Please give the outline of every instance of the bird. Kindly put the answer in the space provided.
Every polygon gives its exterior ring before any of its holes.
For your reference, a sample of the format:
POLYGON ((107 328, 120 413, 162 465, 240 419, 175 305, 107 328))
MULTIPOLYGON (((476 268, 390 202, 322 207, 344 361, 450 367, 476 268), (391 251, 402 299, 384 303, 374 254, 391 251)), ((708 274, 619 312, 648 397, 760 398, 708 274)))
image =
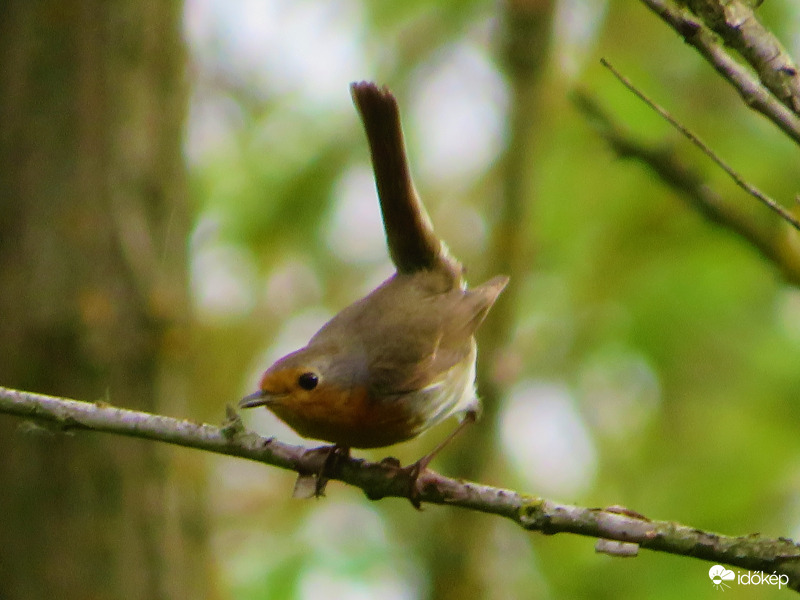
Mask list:
MULTIPOLYGON (((370 293, 338 312, 304 346, 276 361, 263 373, 257 391, 241 399, 240 408, 266 407, 301 436, 331 443, 329 458, 349 454, 351 449, 381 448, 409 440, 456 414, 462 418, 457 428, 432 451, 407 468, 411 477, 410 501, 419 509, 418 477, 434 456, 467 425, 478 420, 481 408, 475 385, 477 350, 474 334, 508 282, 508 276, 497 276, 476 287, 467 288, 463 268, 437 236, 412 181, 397 100, 388 88, 363 80, 350 85, 351 95, 366 132, 389 252, 397 271, 370 293)), ((324 491, 325 473, 318 474, 316 496, 324 491)))

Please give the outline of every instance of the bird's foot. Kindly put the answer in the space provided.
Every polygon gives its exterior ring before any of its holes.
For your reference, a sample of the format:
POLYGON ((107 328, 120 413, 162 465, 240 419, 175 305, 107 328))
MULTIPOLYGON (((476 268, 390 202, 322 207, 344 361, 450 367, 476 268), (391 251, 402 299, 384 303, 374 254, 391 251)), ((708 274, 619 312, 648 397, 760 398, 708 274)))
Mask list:
POLYGON ((414 508, 421 511, 421 492, 419 486, 419 477, 427 468, 432 456, 425 456, 411 465, 399 469, 409 478, 408 499, 414 508))
POLYGON ((316 481, 314 493, 314 497, 319 497, 324 496, 325 489, 330 478, 329 476, 334 473, 339 463, 342 459, 346 459, 350 457, 350 448, 334 444, 327 448, 327 454, 323 463, 319 471, 316 475, 316 481))

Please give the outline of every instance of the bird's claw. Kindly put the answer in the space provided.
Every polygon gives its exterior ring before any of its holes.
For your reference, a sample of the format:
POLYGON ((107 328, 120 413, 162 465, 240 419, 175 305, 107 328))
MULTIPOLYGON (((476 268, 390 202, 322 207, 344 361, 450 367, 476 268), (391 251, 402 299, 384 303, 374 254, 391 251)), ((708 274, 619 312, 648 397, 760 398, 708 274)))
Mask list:
POLYGON ((333 445, 322 449, 327 450, 327 454, 319 471, 316 475, 315 489, 313 495, 318 498, 325 495, 325 489, 330 478, 329 475, 334 473, 340 460, 349 458, 351 450, 347 447, 337 445, 333 445))
POLYGON ((419 488, 418 481, 419 477, 427 467, 427 462, 418 461, 406 467, 402 468, 401 471, 405 473, 409 480, 408 495, 407 497, 414 508, 420 511, 422 510, 421 503, 421 492, 419 488))

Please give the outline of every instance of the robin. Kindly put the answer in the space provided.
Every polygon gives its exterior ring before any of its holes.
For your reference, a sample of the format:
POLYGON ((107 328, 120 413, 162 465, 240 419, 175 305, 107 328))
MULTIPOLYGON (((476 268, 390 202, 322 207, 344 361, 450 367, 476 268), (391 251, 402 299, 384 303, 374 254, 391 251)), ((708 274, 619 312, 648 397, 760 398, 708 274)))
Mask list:
MULTIPOLYGON (((481 406, 475 390, 476 344, 474 334, 509 279, 501 275, 468 290, 463 277, 463 269, 435 234, 410 177, 397 102, 389 90, 368 82, 352 83, 351 93, 366 130, 390 255, 398 271, 368 295, 342 310, 321 328, 304 347, 278 360, 263 373, 258 391, 241 399, 240 408, 265 406, 302 436, 332 442, 329 457, 339 454, 349 455, 350 448, 379 448, 409 440, 451 416, 462 415, 461 423, 436 449, 409 467, 412 478, 411 501, 418 507, 416 479, 434 457, 464 426, 477 420, 481 406)), ((317 494, 324 489, 323 472, 317 480, 317 494)))

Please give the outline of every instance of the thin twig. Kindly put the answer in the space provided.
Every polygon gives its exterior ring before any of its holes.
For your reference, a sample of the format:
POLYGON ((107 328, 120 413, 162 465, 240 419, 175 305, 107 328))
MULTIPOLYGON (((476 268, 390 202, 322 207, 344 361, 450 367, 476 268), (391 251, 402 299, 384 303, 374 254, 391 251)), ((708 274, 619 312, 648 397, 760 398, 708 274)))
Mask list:
POLYGON ((671 148, 650 144, 633 137, 605 111, 593 97, 583 90, 575 90, 572 94, 572 100, 592 125, 620 158, 637 160, 646 166, 666 185, 673 190, 692 208, 709 221, 735 234, 755 248, 762 256, 780 269, 787 281, 796 285, 800 284, 800 265, 788 255, 781 237, 774 235, 773 228, 759 225, 741 211, 715 193, 692 167, 682 162, 671 148))
POLYGON ((678 121, 666 110, 642 92, 628 79, 613 67, 605 58, 601 58, 601 64, 611 71, 614 76, 633 93, 677 129, 683 135, 693 143, 710 158, 732 178, 737 185, 775 212, 800 232, 800 221, 781 205, 746 181, 693 133, 678 121))
MULTIPOLYGON (((623 507, 591 508, 564 504, 514 491, 448 478, 427 469, 418 479, 421 489, 420 500, 431 504, 450 505, 508 518, 525 529, 549 534, 568 533, 635 544, 642 548, 727 564, 779 576, 782 584, 796 590, 800 588, 800 546, 786 538, 771 539, 755 534, 736 537, 724 536, 668 521, 656 521, 623 507)), ((0 387, 0 412, 25 418, 60 431, 89 430, 147 439, 248 459, 304 474, 319 473, 327 453, 281 443, 271 438, 266 439, 246 430, 234 411, 229 409, 227 422, 220 427, 115 407, 103 402, 92 403, 36 394, 0 387)), ((334 466, 330 478, 361 488, 372 501, 386 497, 407 497, 410 482, 408 473, 391 460, 374 463, 343 456, 334 466)))

